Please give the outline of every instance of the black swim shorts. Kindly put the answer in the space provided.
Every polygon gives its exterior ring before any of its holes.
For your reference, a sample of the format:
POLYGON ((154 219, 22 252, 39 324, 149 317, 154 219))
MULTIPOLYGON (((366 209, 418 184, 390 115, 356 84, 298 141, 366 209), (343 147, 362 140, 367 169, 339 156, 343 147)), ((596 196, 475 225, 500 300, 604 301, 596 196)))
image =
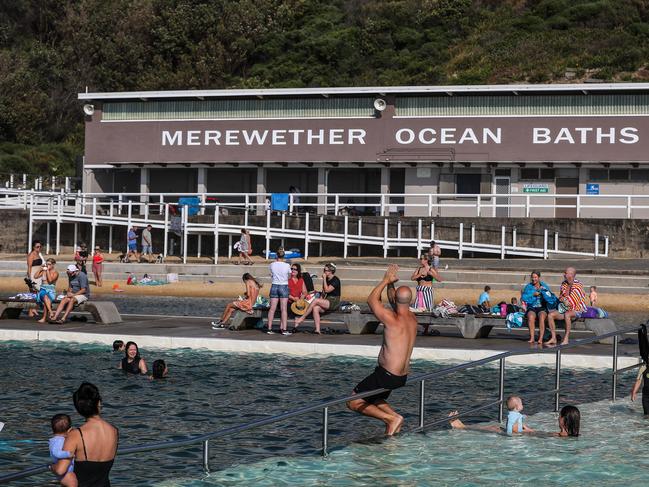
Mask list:
POLYGON ((374 372, 361 381, 354 389, 355 394, 383 388, 391 389, 388 391, 364 398, 365 401, 373 404, 381 400, 385 401, 389 397, 391 390, 403 387, 406 383, 407 379, 407 375, 399 376, 393 374, 384 369, 382 366, 378 365, 375 369, 374 372))

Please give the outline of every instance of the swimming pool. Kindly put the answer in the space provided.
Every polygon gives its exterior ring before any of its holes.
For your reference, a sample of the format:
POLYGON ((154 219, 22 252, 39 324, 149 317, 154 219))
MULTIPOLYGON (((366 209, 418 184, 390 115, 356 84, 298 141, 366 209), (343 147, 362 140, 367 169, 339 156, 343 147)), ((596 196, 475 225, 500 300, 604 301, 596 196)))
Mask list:
MULTIPOLYGON (((90 345, 1 342, 0 354, 7 358, 0 367, 0 421, 7 423, 0 436, 0 472, 10 467, 25 467, 46 462, 50 416, 60 412, 70 413, 76 426, 82 421, 72 408, 71 393, 84 379, 99 385, 104 401, 104 417, 120 428, 121 446, 131 446, 217 430, 349 393, 354 385, 372 370, 373 359, 336 357, 309 358, 264 354, 233 354, 184 350, 141 350, 147 361, 163 357, 169 365, 171 377, 164 381, 149 381, 142 377, 125 376, 115 368, 121 356, 110 353, 105 347, 90 345)), ((115 485, 366 485, 480 484, 520 479, 513 460, 520 454, 531 465, 524 469, 531 479, 539 478, 534 466, 557 469, 559 452, 583 455, 584 462, 592 462, 592 457, 614 460, 622 448, 633 450, 631 439, 625 432, 624 442, 614 445, 600 430, 613 417, 615 431, 627 431, 640 441, 644 438, 639 404, 634 404, 632 413, 626 403, 586 405, 584 424, 584 436, 576 442, 571 440, 502 438, 473 432, 432 431, 425 434, 406 434, 392 440, 357 443, 364 439, 381 437, 381 425, 337 407, 330 414, 330 457, 324 461, 318 455, 321 426, 320 413, 211 442, 211 468, 216 471, 207 477, 200 471, 200 448, 154 452, 118 457, 112 476, 115 485), (491 461, 505 467, 491 468, 482 464, 491 461), (474 475, 483 480, 472 484, 474 475)), ((490 366, 455 374, 427 387, 427 418, 438 417, 452 409, 467 407, 497 398, 497 370, 490 366)), ((586 403, 608 397, 611 385, 603 372, 581 369, 562 373, 563 385, 586 378, 597 379, 592 385, 574 391, 567 388, 561 403, 586 403)), ((553 370, 547 368, 508 367, 506 393, 528 393, 553 386, 553 370)), ((416 424, 418 388, 409 386, 392 394, 393 405, 405 415, 408 427, 416 424)), ((527 415, 550 409, 552 396, 525 401, 527 415)), ((530 419, 537 426, 554 431, 556 420, 547 412, 530 419)), ((415 360, 412 373, 435 370, 443 365, 415 360)), ((622 377, 619 391, 629 391, 634 373, 622 377)), ((487 421, 496 417, 495 409, 470 419, 487 421)), ((551 479, 565 479, 564 473, 553 470, 551 479)), ((602 468, 599 475, 607 475, 613 470, 602 468)), ((22 485, 34 485, 34 479, 26 479, 22 485)))

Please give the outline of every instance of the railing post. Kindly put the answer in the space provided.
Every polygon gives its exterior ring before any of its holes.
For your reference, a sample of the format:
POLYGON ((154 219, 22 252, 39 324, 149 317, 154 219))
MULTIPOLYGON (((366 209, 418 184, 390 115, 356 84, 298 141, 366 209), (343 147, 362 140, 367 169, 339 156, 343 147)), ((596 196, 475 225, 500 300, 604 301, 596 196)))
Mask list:
POLYGON ((609 251, 609 238, 610 237, 606 236, 604 238, 605 245, 604 243, 604 256, 607 257, 608 257, 609 251))
POLYGON ((531 217, 530 216, 530 196, 528 195, 526 195, 525 202, 525 213, 527 218, 531 217))
POLYGON ((324 407, 323 410, 322 433, 322 456, 328 456, 328 407, 324 407))
POLYGON ((422 220, 418 218, 417 235, 417 255, 418 257, 422 249, 422 220))
POLYGON ((203 443, 202 456, 203 468, 206 473, 209 473, 209 440, 204 440, 203 443))
POLYGON ((380 216, 385 216, 385 201, 384 196, 382 193, 380 196, 380 216))
POLYGON ((397 222, 397 256, 400 257, 401 255, 401 231, 402 223, 400 219, 397 222))
POLYGON ((183 242, 183 264, 187 264, 188 242, 188 210, 189 206, 184 204, 183 209, 183 219, 182 217, 183 224, 182 228, 183 242))
POLYGON ((558 232, 554 232, 554 248, 555 252, 558 251, 559 247, 559 236, 558 232))
POLYGON ((547 260, 548 258, 548 232, 547 228, 545 229, 544 230, 544 235, 543 254, 543 259, 547 260))
POLYGON ((475 225, 473 222, 471 225, 471 244, 474 245, 475 243, 475 225))
POLYGON ((428 216, 432 218, 432 210, 433 204, 432 202, 433 198, 432 194, 429 194, 428 197, 428 216))
POLYGON ((505 359, 504 357, 499 360, 499 404, 498 421, 501 422, 503 421, 503 414, 504 392, 505 370, 505 359))
POLYGON ((344 259, 347 259, 348 243, 348 215, 344 215, 344 227, 343 246, 344 244, 343 255, 344 259))
POLYGON ((307 211, 305 214, 305 234, 304 255, 304 261, 308 260, 309 250, 309 237, 310 213, 307 211))
MULTIPOLYGON (((219 254, 218 250, 219 238, 220 213, 220 209, 218 205, 215 206, 214 221, 214 227, 213 231, 214 235, 214 265, 218 264, 218 260, 219 254)), ((229 251, 231 256, 231 251, 232 245, 230 245, 231 241, 230 239, 229 244, 229 251)), ((199 257, 200 255, 200 233, 199 235, 199 257)))
POLYGON ((339 196, 337 193, 334 197, 334 215, 338 215, 339 211, 339 196))
POLYGON ((560 383, 561 361, 561 350, 557 349, 556 353, 555 366, 555 400, 554 411, 557 412, 559 411, 560 395, 560 383))
POLYGON ((501 260, 505 260, 505 255, 506 235, 506 229, 504 225, 502 225, 501 228, 501 260))
POLYGON ((270 210, 266 210, 266 235, 265 233, 266 241, 266 252, 265 259, 267 260, 269 259, 270 243, 270 232, 271 214, 270 210))
POLYGON ((389 231, 388 227, 389 223, 387 218, 385 218, 384 221, 384 229, 383 233, 384 241, 384 248, 383 255, 384 259, 387 258, 388 244, 388 231, 389 231))
POLYGON ((577 218, 580 218, 581 216, 581 199, 580 195, 577 195, 576 202, 576 210, 577 218))
POLYGON ((458 252, 458 258, 461 260, 463 256, 463 242, 464 224, 460 222, 459 229, 458 252))
POLYGON ((618 362, 618 334, 613 337, 613 360, 612 383, 612 401, 616 401, 617 378, 618 362))
POLYGON ((424 427, 425 413, 425 380, 421 380, 419 390, 419 427, 422 431, 424 427))
POLYGON ((632 215, 632 198, 631 196, 627 196, 627 219, 631 219, 632 215))
POLYGON ((60 193, 57 197, 57 209, 56 232, 56 255, 60 254, 61 229, 62 211, 62 199, 60 193))
POLYGON ((168 243, 169 221, 169 204, 167 203, 164 208, 164 236, 163 257, 166 259, 168 252, 168 243))
POLYGON ((293 215, 294 202, 293 193, 289 193, 289 214, 293 215))
POLYGON ((594 254, 594 258, 597 258, 599 253, 599 235, 597 232, 595 235, 595 245, 594 254))
POLYGON ((479 217, 480 217, 481 200, 481 196, 479 195, 477 195, 476 202, 476 216, 479 217))
POLYGON ((513 250, 515 250, 517 245, 517 228, 515 225, 512 230, 512 244, 513 250))
POLYGON ((93 196, 92 203, 92 216, 91 239, 91 247, 90 247, 92 255, 94 255, 94 252, 96 240, 96 230, 97 222, 96 224, 97 212, 97 199, 93 196))

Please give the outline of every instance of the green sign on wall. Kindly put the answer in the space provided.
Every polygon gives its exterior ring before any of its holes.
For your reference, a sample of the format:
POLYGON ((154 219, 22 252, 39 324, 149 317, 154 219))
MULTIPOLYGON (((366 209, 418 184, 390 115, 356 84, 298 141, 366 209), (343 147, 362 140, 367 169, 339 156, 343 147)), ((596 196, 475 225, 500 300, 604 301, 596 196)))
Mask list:
POLYGON ((523 187, 523 193, 548 193, 549 191, 549 185, 545 183, 532 183, 528 184, 524 184, 523 187))

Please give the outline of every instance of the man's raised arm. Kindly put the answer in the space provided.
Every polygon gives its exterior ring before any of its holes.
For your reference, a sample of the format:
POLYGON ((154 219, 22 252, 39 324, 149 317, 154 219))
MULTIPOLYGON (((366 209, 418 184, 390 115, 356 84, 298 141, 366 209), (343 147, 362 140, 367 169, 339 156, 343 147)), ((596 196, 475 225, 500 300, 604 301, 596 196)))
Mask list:
MULTIPOLYGON (((380 283, 374 288, 368 297, 367 302, 371 310, 378 319, 381 320, 386 311, 381 300, 381 296, 384 289, 398 281, 397 273, 398 269, 398 265, 391 264, 388 268, 380 283)), ((388 296, 390 301, 394 300, 394 297, 388 296)), ((394 286, 391 286, 394 295, 394 286)), ((390 289, 388 289, 388 294, 390 294, 390 289)))

